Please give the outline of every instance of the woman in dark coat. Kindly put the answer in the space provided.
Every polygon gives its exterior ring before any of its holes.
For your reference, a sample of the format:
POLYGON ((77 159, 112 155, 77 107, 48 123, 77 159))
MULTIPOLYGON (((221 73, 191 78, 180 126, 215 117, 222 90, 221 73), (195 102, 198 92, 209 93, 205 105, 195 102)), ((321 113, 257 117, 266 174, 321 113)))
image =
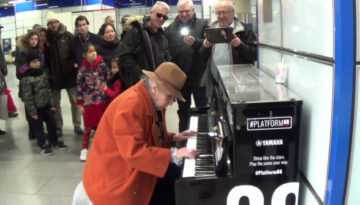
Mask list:
MULTIPOLYGON (((23 77, 23 74, 28 70, 24 70, 24 69, 28 69, 28 66, 21 66, 25 64, 26 64, 26 56, 30 53, 36 53, 39 57, 40 55, 41 65, 41 66, 45 68, 48 66, 45 66, 44 49, 41 36, 39 32, 34 30, 30 30, 26 35, 20 37, 17 41, 17 49, 15 61, 16 69, 16 76, 20 81, 23 77)), ((33 129, 29 121, 31 117, 28 112, 26 108, 25 109, 25 115, 28 122, 29 131, 28 134, 29 139, 34 139, 33 129)), ((22 94, 21 83, 19 83, 19 97, 22 98, 22 94)))
POLYGON ((108 67, 109 68, 111 67, 111 63, 113 59, 118 57, 119 55, 120 50, 119 49, 120 41, 113 25, 104 23, 101 27, 99 31, 99 35, 100 35, 102 39, 100 43, 96 48, 97 53, 102 56, 104 61, 108 67))

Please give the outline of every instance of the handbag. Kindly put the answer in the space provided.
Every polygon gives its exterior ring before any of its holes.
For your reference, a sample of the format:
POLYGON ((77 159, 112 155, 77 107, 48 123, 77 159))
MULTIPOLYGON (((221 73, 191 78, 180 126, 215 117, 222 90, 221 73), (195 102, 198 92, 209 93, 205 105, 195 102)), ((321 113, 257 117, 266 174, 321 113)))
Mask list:
POLYGON ((0 119, 5 120, 8 118, 7 102, 7 95, 3 94, 0 94, 0 119))

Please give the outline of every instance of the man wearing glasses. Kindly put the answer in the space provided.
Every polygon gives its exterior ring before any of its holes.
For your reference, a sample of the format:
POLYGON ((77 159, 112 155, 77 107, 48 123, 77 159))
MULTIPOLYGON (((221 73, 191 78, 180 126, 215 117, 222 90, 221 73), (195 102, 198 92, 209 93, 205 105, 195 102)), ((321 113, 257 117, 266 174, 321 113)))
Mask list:
POLYGON ((168 43, 163 31, 162 26, 168 18, 168 15, 170 8, 168 4, 161 1, 157 1, 152 8, 149 15, 145 16, 144 17, 142 22, 137 21, 133 21, 131 30, 126 33, 120 46, 119 65, 122 70, 124 88, 126 89, 138 82, 140 78, 142 69, 153 71, 162 63, 166 61, 170 61, 170 55, 168 43))
MULTIPOLYGON (((256 44, 256 37, 255 33, 251 29, 247 29, 239 20, 235 15, 235 9, 234 5, 232 1, 221 1, 216 4, 215 8, 215 12, 217 17, 217 21, 211 23, 210 28, 225 28, 229 27, 233 28, 233 32, 234 36, 230 43, 232 52, 232 57, 233 64, 253 64, 257 57, 256 44)), ((211 52, 211 47, 214 45, 206 38, 203 43, 204 52, 205 56, 210 56, 211 52)))
POLYGON ((208 22, 195 16, 193 0, 179 0, 177 6, 178 14, 173 23, 169 25, 165 32, 169 42, 172 59, 172 62, 176 63, 186 74, 188 78, 181 92, 187 102, 178 101, 179 111, 178 109, 179 123, 179 130, 180 132, 186 129, 188 125, 190 105, 191 105, 191 94, 193 94, 196 107, 206 106, 207 103, 206 98, 205 87, 200 87, 200 81, 206 66, 206 62, 202 59, 200 59, 199 50, 201 47, 204 40, 204 32, 207 27, 208 29, 208 22))

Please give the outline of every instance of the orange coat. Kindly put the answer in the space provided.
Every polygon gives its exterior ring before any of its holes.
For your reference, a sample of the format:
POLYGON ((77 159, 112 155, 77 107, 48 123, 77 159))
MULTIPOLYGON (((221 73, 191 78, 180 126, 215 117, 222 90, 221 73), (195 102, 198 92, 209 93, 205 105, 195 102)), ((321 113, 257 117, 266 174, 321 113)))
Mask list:
POLYGON ((164 145, 168 148, 160 147, 158 137, 158 130, 155 123, 157 118, 153 103, 143 81, 142 80, 118 97, 109 105, 102 118, 97 128, 93 143, 84 169, 83 182, 86 192, 94 205, 147 205, 151 198, 156 183, 157 177, 163 177, 168 167, 171 157, 171 152, 169 148, 172 141, 172 134, 165 131, 164 145))

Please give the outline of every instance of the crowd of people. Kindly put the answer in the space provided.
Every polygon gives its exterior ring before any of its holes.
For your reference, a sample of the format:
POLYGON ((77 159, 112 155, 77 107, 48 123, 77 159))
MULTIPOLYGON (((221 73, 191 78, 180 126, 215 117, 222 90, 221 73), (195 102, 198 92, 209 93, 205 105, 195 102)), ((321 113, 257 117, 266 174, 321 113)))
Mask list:
POLYGON ((197 107, 202 107, 208 104, 205 86, 201 84, 211 54, 217 45, 207 39, 205 33, 206 28, 232 27, 234 35, 230 43, 233 63, 253 63, 256 59, 256 37, 253 31, 247 28, 236 18, 234 4, 230 1, 219 1, 215 7, 217 22, 210 23, 196 16, 192 0, 179 0, 177 6, 178 14, 173 22, 164 30, 163 26, 170 11, 169 5, 162 1, 157 1, 146 16, 125 15, 120 22, 124 25, 122 34, 118 35, 114 25, 114 18, 109 16, 96 34, 89 32, 89 20, 84 16, 78 16, 75 21, 76 33, 70 33, 55 13, 49 11, 47 18, 47 28, 37 26, 18 39, 18 49, 16 57, 16 76, 20 81, 19 96, 25 104, 25 113, 29 129, 29 139, 36 139, 42 154, 53 155, 52 149, 68 149, 62 137, 63 121, 60 103, 62 90, 66 90, 71 106, 72 121, 75 133, 84 137, 79 160, 86 161, 83 180, 76 188, 74 196, 74 204, 175 204, 174 182, 181 175, 177 162, 185 157, 195 158, 197 154, 196 150, 189 150, 185 147, 173 146, 178 142, 184 141, 197 133, 187 130, 192 94, 197 107), (171 133, 166 130, 165 109, 176 100, 178 104, 179 134, 171 133), (89 151, 89 139, 95 129, 94 140, 89 151), (81 116, 83 116, 84 131, 81 127, 81 116), (181 32, 185 27, 188 33, 181 32), (43 131, 45 122, 47 131, 43 131))

